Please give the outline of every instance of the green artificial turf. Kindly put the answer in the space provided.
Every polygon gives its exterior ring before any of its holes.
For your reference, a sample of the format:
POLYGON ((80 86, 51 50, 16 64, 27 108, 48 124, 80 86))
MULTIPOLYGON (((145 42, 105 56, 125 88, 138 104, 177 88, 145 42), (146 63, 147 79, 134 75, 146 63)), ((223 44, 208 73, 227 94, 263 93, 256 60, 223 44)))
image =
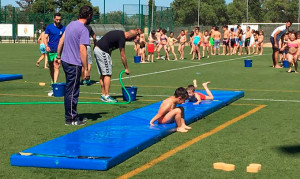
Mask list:
MULTIPOLYGON (((200 61, 191 61, 188 53, 190 49, 186 47, 186 59, 182 61, 167 61, 159 60, 154 63, 140 64, 133 63, 133 46, 126 46, 126 53, 132 78, 123 80, 126 85, 138 86, 137 101, 127 105, 78 105, 79 114, 90 118, 86 125, 91 125, 106 120, 123 113, 162 100, 171 95, 177 87, 190 85, 193 79, 197 79, 199 84, 205 81, 211 81, 210 89, 241 90, 245 91, 245 97, 197 122, 191 124, 192 130, 185 134, 175 133, 167 137, 124 162, 107 171, 93 171, 39 168, 27 167, 11 167, 9 159, 10 155, 76 130, 82 127, 64 125, 64 105, 34 105, 0 106, 1 121, 0 130, 0 178, 115 178, 143 165, 164 153, 224 123, 253 109, 258 106, 265 103, 266 107, 247 117, 179 152, 167 159, 136 175, 135 178, 298 178, 300 174, 300 127, 299 113, 300 101, 299 74, 287 73, 285 69, 277 69, 271 68, 271 49, 266 48, 263 56, 211 56, 209 59, 205 58, 200 61), (215 161, 236 164, 236 170, 232 172, 214 170, 212 166, 215 161), (262 170, 256 174, 246 173, 246 167, 251 163, 262 163, 262 170), (244 59, 253 59, 253 68, 244 68, 244 59), (252 104, 250 105, 235 105, 237 104, 252 104)), ((51 89, 49 71, 42 68, 43 61, 40 67, 36 67, 35 63, 39 56, 38 45, 30 44, 0 44, 0 73, 23 74, 23 79, 4 82, 0 82, 0 102, 62 101, 62 98, 47 97, 47 92, 51 89), (37 84, 44 81, 47 85, 42 87, 37 84)), ((113 63, 113 70, 111 94, 121 100, 121 86, 117 79, 120 72, 123 68, 119 52, 115 51, 112 55, 113 63)), ((99 101, 101 89, 98 83, 88 86, 80 86, 80 101, 99 101)), ((99 80, 95 64, 92 68, 91 78, 95 83, 99 80)), ((59 82, 64 82, 64 75, 62 69, 59 82)))

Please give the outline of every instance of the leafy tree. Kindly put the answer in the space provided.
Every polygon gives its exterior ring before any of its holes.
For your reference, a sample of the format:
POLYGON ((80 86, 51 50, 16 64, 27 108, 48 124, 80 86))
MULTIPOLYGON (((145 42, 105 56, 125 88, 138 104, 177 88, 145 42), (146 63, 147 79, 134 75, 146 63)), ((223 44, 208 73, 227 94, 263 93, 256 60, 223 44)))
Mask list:
POLYGON ((122 11, 115 11, 107 13, 106 14, 107 22, 109 22, 109 24, 120 24, 122 23, 122 19, 123 13, 122 11))
MULTIPOLYGON (((199 14, 200 18, 200 24, 202 25, 223 24, 227 23, 228 19, 228 18, 226 14, 227 10, 226 7, 225 0, 201 0, 200 5, 200 10, 199 14)), ((192 0, 188 1, 184 0, 174 0, 170 7, 172 7, 174 11, 174 15, 175 23, 176 25, 183 24, 197 24, 198 18, 198 4, 199 0, 192 0)))
MULTIPOLYGON (((32 7, 30 11, 32 13, 44 13, 44 0, 35 0, 35 1, 32 5, 32 7)), ((53 0, 46 0, 45 3, 46 3, 45 6, 46 7, 45 12, 47 14, 55 12, 56 8, 56 2, 53 0)))
POLYGON ((233 2, 228 4, 227 7, 227 13, 229 21, 228 24, 235 24, 239 23, 246 22, 246 4, 244 0, 233 0, 233 2))
POLYGON ((265 0, 251 0, 249 1, 248 2, 248 16, 249 22, 263 22, 263 14, 262 9, 263 1, 265 0))
POLYGON ((298 1, 296 0, 279 0, 281 1, 275 0, 265 0, 265 1, 262 5, 262 9, 264 16, 265 22, 284 22, 289 19, 295 22, 296 20, 297 22, 298 12, 298 1))

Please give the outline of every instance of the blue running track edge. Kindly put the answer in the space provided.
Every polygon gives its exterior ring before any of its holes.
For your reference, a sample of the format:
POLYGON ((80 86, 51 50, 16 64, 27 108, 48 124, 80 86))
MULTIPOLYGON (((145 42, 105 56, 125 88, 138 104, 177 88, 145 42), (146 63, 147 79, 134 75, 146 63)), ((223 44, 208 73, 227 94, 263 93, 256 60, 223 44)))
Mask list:
MULTIPOLYGON (((143 150, 159 141, 164 137, 176 131, 176 124, 161 124, 150 127, 149 123, 153 116, 155 116, 161 103, 161 101, 153 104, 125 113, 103 122, 100 122, 46 142, 25 150, 21 152, 31 154, 28 156, 18 153, 11 155, 10 161, 12 166, 40 167, 53 168, 81 169, 86 170, 107 170, 119 164, 143 150)), ((187 124, 194 122, 245 96, 243 91, 217 91, 211 91, 215 98, 213 101, 203 101, 198 105, 194 105, 190 102, 183 104, 185 111, 185 120, 187 124)))

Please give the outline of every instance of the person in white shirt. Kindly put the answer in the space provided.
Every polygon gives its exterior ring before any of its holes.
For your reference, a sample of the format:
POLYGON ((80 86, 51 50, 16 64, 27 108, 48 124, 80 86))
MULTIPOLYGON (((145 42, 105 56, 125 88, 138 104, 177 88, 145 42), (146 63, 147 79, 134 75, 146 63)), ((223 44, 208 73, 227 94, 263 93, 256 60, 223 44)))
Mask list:
POLYGON ((279 41, 282 35, 286 33, 288 30, 288 29, 292 24, 293 23, 289 20, 285 22, 287 23, 286 24, 278 27, 272 32, 270 39, 272 45, 273 53, 272 55, 273 65, 274 68, 282 68, 278 63, 279 46, 278 48, 279 41))

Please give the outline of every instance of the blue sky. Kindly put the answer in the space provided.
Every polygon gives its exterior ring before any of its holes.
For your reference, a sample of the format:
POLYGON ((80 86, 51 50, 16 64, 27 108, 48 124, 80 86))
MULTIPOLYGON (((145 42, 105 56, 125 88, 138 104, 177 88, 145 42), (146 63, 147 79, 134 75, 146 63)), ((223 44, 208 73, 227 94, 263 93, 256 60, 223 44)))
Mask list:
MULTIPOLYGON (((139 2, 139 0, 106 0, 106 12, 122 10, 123 8, 123 4, 138 4, 139 2)), ((173 0, 155 0, 157 6, 164 6, 169 7, 171 2, 173 2, 173 0)), ((100 11, 102 14, 103 10, 103 4, 104 0, 91 0, 93 6, 100 6, 100 11)), ((14 6, 18 7, 17 3, 15 1, 17 0, 0 0, 1 1, 1 5, 4 6, 10 4, 14 6)), ((147 4, 148 0, 140 0, 141 2, 141 4, 147 4)), ((227 3, 233 1, 231 0, 226 0, 227 3)))

